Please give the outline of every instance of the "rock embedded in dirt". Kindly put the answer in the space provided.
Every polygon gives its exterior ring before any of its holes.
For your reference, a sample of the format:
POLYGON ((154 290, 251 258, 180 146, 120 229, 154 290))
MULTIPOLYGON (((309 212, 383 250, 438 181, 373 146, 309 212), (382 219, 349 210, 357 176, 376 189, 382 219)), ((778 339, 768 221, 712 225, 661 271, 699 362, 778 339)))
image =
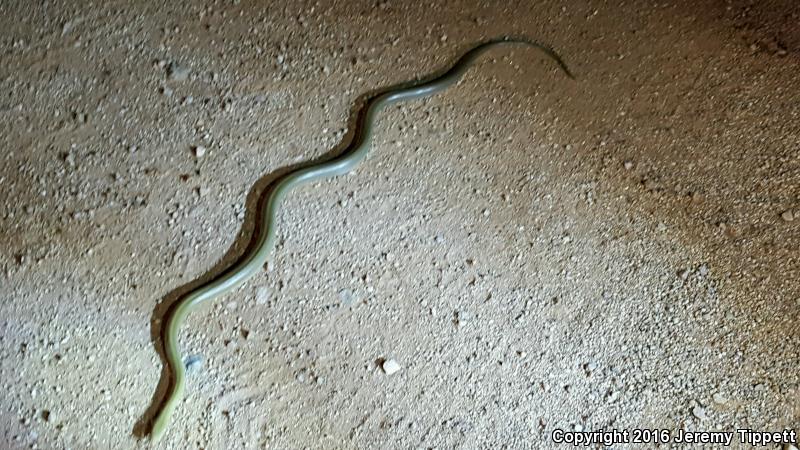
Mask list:
POLYGON ((192 355, 187 357, 184 361, 184 365, 187 371, 188 372, 192 372, 197 371, 201 369, 203 364, 203 359, 202 355, 192 355))
POLYGON ((388 375, 392 375, 398 372, 402 369, 401 365, 394 359, 390 359, 383 362, 382 366, 382 370, 388 375))
POLYGON ((705 409, 699 406, 696 406, 692 408, 692 415, 696 417, 698 419, 703 420, 707 419, 707 415, 705 409))
POLYGON ((255 295, 255 301, 257 305, 263 305, 267 304, 272 296, 271 291, 268 287, 261 286, 257 288, 255 295))
POLYGON ((465 325, 472 320, 473 316, 469 311, 464 310, 460 310, 455 312, 456 320, 456 325, 460 327, 465 325))
POLYGON ((341 290, 338 293, 342 306, 349 307, 353 306, 357 302, 357 298, 353 292, 349 289, 346 288, 341 290))
POLYGON ((172 81, 177 81, 179 82, 187 80, 191 72, 190 68, 174 62, 169 65, 167 70, 168 74, 168 79, 172 81))

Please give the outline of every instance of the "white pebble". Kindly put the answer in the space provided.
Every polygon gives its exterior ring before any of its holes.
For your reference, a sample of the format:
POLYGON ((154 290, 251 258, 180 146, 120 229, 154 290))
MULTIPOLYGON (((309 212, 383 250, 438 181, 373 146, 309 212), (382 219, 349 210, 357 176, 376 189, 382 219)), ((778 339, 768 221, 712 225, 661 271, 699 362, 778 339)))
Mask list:
POLYGON ((398 362, 394 359, 390 359, 383 362, 382 367, 383 371, 388 375, 391 375, 399 372, 402 368, 398 362))
POLYGON ((168 69, 168 76, 170 80, 179 81, 185 81, 189 76, 191 71, 188 67, 182 66, 176 63, 171 63, 168 69))
POLYGON ((353 292, 349 289, 346 288, 339 291, 339 296, 342 306, 347 307, 351 307, 357 302, 357 298, 353 292))
POLYGON ((256 304, 261 305, 267 304, 270 299, 271 295, 270 289, 264 286, 262 286, 257 288, 255 296, 256 304))
POLYGON ((203 362, 203 357, 200 355, 191 355, 185 359, 184 364, 187 371, 190 372, 198 370, 202 368, 203 362))
POLYGON ((195 155, 195 157, 199 158, 203 157, 206 153, 207 149, 203 146, 196 146, 192 149, 195 155))
POLYGON ((473 317, 471 313, 468 311, 462 310, 460 310, 456 312, 457 320, 457 324, 458 326, 462 326, 471 321, 473 317))
POLYGON ((781 217, 784 221, 791 222, 794 220, 794 215, 792 211, 790 210, 786 210, 788 211, 784 211, 781 215, 781 217))
POLYGON ((705 409, 699 406, 695 406, 692 410, 692 415, 701 420, 705 420, 707 417, 705 409))

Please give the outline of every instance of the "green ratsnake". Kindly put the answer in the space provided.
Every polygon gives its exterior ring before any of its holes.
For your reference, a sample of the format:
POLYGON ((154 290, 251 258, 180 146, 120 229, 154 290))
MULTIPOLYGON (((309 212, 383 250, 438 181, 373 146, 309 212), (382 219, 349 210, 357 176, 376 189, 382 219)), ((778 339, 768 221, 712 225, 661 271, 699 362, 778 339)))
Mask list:
POLYGON ((275 245, 277 216, 282 203, 291 190, 303 184, 347 173, 357 166, 367 155, 375 128, 376 117, 381 109, 393 103, 426 97, 439 92, 456 83, 481 54, 497 45, 522 44, 538 48, 556 62, 569 77, 574 78, 557 52, 544 45, 524 38, 503 37, 483 42, 466 51, 451 67, 434 78, 423 81, 413 81, 389 90, 367 100, 362 110, 350 145, 338 157, 309 166, 299 168, 279 178, 260 205, 259 231, 253 246, 238 262, 216 278, 189 292, 173 305, 162 333, 166 362, 172 375, 166 397, 159 409, 151 428, 151 438, 156 441, 163 435, 173 412, 182 398, 185 386, 185 367, 182 361, 178 341, 180 329, 188 314, 200 305, 222 296, 240 286, 264 266, 275 245))

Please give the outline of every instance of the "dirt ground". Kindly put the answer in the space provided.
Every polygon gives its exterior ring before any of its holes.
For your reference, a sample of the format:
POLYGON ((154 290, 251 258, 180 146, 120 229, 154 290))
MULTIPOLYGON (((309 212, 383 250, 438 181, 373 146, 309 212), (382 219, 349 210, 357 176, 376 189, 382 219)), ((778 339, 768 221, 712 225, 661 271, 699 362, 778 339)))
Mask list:
POLYGON ((267 268, 240 289, 189 316, 180 343, 190 363, 187 393, 158 448, 364 449, 369 448, 570 448, 551 441, 553 430, 580 431, 646 428, 697 431, 800 429, 800 2, 786 1, 628 2, 357 1, 277 2, 80 2, 0 2, 0 381, 0 447, 52 449, 151 448, 146 430, 165 383, 158 336, 164 311, 183 293, 231 265, 250 243, 258 197, 285 168, 340 150, 361 94, 438 71, 479 40, 508 34, 529 36, 554 46, 578 77, 572 82, 538 51, 519 47, 492 49, 454 88, 432 98, 401 104, 381 114, 371 155, 353 174, 299 188, 281 211, 277 250, 267 268), (397 361, 399 372, 386 374, 384 361, 397 361))

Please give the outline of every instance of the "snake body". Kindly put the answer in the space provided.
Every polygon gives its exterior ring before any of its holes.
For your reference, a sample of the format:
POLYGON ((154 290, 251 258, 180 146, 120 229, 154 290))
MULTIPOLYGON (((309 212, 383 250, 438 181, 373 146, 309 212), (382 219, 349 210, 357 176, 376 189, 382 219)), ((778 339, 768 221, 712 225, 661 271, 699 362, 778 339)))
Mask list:
POLYGON ((394 103, 426 97, 441 91, 456 83, 481 54, 496 46, 506 44, 523 44, 539 49, 556 62, 569 77, 573 78, 565 63, 557 53, 545 45, 523 38, 504 37, 483 42, 473 47, 462 55, 452 66, 437 77, 426 81, 413 81, 375 96, 367 101, 358 120, 352 141, 342 154, 327 161, 294 170, 280 178, 260 205, 259 231, 255 243, 241 260, 218 277, 186 294, 172 307, 162 334, 166 362, 172 376, 166 397, 157 414, 151 428, 151 438, 157 441, 165 431, 171 416, 182 398, 185 387, 185 368, 182 361, 178 341, 180 329, 188 314, 198 307, 231 291, 241 285, 263 267, 274 248, 276 236, 276 225, 279 208, 290 191, 299 186, 315 181, 347 173, 359 164, 368 153, 376 118, 380 110, 394 103))

